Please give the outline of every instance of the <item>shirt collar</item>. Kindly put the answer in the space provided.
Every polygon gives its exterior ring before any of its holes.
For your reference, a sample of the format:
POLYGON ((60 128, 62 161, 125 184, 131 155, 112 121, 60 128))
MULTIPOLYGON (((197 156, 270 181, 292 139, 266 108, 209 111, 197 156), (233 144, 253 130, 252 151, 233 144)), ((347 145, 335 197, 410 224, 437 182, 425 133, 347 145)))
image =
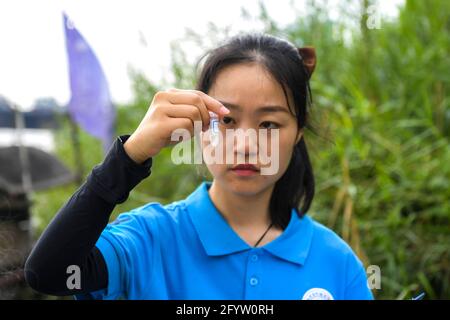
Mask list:
MULTIPOLYGON (((185 199, 185 203, 192 222, 203 246, 207 254, 211 256, 225 255, 251 249, 252 247, 247 244, 230 226, 214 205, 210 197, 208 192, 211 182, 203 182, 198 188, 185 199)), ((313 228, 311 217, 306 216, 299 218, 295 210, 292 210, 291 218, 287 227, 279 237, 267 244, 261 247, 270 253, 282 259, 299 264, 304 264, 308 254, 312 238, 313 228)))

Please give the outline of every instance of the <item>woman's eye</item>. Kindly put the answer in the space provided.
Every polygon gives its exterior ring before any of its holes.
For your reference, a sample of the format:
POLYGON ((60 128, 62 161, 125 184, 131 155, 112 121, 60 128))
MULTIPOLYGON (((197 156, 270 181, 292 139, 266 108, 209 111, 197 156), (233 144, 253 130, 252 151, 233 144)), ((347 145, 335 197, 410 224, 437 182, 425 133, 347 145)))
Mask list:
POLYGON ((261 123, 261 127, 265 129, 272 129, 279 128, 279 125, 277 123, 269 121, 265 121, 261 123))
POLYGON ((226 116, 225 115, 221 121, 220 121, 221 123, 226 125, 231 123, 233 120, 231 117, 226 116))

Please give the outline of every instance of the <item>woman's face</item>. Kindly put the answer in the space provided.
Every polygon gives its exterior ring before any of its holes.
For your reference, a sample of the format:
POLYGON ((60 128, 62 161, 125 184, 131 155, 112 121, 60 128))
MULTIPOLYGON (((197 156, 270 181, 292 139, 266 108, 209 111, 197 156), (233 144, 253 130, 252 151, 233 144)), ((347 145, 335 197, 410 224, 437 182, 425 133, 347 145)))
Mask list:
MULTIPOLYGON (((273 187, 287 169, 295 144, 301 139, 302 131, 298 130, 296 117, 291 114, 281 86, 264 68, 255 63, 249 64, 240 64, 228 66, 219 72, 208 94, 223 103, 231 112, 219 121, 219 129, 223 139, 219 147, 222 151, 224 160, 228 157, 233 160, 219 163, 209 163, 205 161, 209 170, 214 178, 214 183, 218 183, 220 187, 237 194, 248 195, 255 195, 273 187), (237 164, 249 164, 253 164, 259 171, 238 170, 237 164), (242 132, 254 132, 253 137, 250 133, 247 139, 242 139, 242 132), (225 135, 226 130, 234 132, 233 139, 225 135), (267 154, 265 160, 260 157, 258 153, 267 154), (241 133, 227 129, 241 129, 241 133), (251 160, 252 155, 257 160, 251 160), (271 163, 266 163, 269 158, 271 163)), ((202 144, 205 156, 205 149, 210 143, 209 134, 211 129, 203 135, 202 144)), ((289 93, 290 105, 293 106, 293 100, 289 93)))

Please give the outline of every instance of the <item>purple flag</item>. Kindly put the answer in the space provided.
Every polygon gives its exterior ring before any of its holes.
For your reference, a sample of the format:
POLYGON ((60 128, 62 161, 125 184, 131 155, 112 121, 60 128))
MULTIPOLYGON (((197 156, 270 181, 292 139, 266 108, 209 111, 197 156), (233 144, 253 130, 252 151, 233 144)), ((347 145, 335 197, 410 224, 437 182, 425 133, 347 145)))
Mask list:
POLYGON ((77 123, 85 130, 92 135, 102 140, 105 152, 109 149, 114 137, 115 110, 111 100, 107 81, 105 75, 97 58, 87 42, 75 27, 65 13, 63 13, 64 25, 68 58, 70 78, 71 98, 68 107, 68 111, 73 120, 77 123))

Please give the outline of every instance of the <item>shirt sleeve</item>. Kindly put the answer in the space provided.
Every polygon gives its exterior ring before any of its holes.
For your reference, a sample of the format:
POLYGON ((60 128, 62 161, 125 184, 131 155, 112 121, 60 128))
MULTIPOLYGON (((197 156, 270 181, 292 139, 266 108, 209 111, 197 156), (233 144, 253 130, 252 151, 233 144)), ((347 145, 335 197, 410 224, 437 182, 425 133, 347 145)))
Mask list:
POLYGON ((349 256, 347 264, 347 279, 348 279, 345 290, 344 300, 373 300, 374 298, 372 293, 368 285, 366 273, 364 267, 362 263, 356 255, 352 252, 349 256))
POLYGON ((127 155, 123 145, 130 135, 123 135, 116 139, 102 163, 95 166, 85 181, 57 213, 40 237, 26 261, 24 267, 24 276, 30 287, 39 292, 55 295, 68 295, 88 293, 105 287, 107 280, 105 263, 101 254, 95 245, 101 233, 107 225, 110 215, 116 204, 124 202, 133 188, 151 174, 152 157, 141 164, 136 163, 127 155), (67 268, 75 265, 81 270, 81 287, 71 289, 67 284, 67 268))
POLYGON ((128 299, 132 293, 140 290, 142 286, 148 285, 143 279, 150 279, 152 267, 153 240, 148 227, 138 212, 133 210, 129 212, 121 214, 115 221, 107 225, 97 242, 96 246, 102 254, 106 264, 108 273, 108 284, 106 288, 98 291, 92 292, 88 294, 75 296, 76 300, 91 299, 107 300, 124 299, 128 299))

